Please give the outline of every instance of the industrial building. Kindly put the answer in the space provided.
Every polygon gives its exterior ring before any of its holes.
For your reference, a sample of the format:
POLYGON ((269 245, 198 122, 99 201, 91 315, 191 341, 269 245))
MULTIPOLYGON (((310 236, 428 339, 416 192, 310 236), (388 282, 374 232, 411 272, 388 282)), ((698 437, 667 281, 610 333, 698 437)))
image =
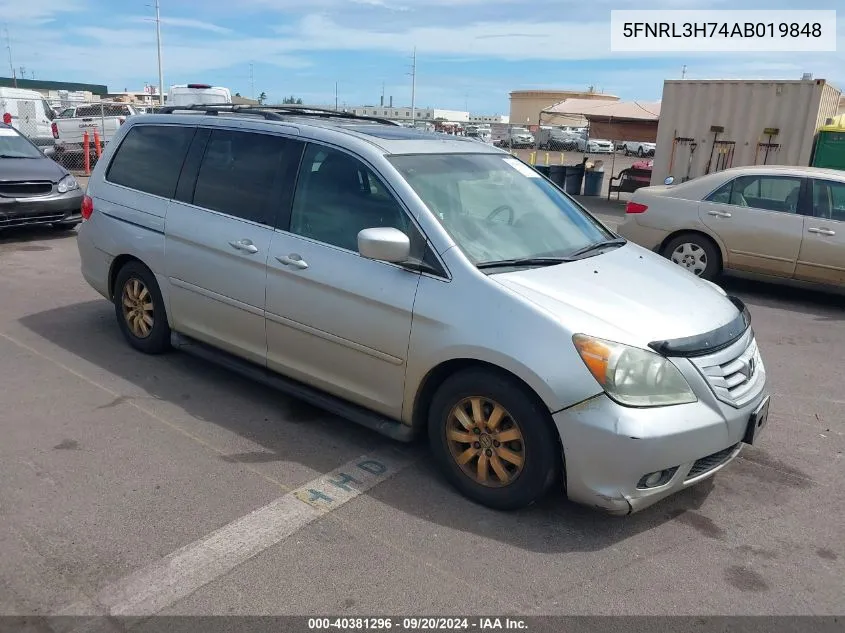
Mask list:
MULTIPOLYGON (((540 125, 540 114, 555 105, 568 99, 583 99, 619 101, 619 97, 598 92, 592 89, 585 91, 559 90, 518 90, 510 92, 510 109, 509 122, 516 125, 540 125)), ((572 126, 580 127, 586 125, 586 120, 582 117, 574 116, 543 117, 542 124, 549 125, 572 126)))
POLYGON ((0 77, 0 87, 33 90, 43 95, 49 104, 54 107, 66 107, 74 103, 89 102, 107 98, 109 93, 107 85, 92 84, 71 82, 47 81, 9 77, 0 77))

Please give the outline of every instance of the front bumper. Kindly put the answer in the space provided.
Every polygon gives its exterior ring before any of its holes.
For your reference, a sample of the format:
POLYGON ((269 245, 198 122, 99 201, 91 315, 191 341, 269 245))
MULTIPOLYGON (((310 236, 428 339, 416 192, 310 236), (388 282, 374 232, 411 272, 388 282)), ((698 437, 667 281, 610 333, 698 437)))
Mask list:
POLYGON ((0 228, 67 222, 81 220, 81 207, 84 191, 80 188, 63 194, 53 193, 44 196, 21 198, 10 198, 0 197, 0 228))
POLYGON ((750 392, 744 397, 742 406, 729 405, 720 399, 692 363, 685 359, 673 359, 699 398, 696 403, 656 408, 635 408, 620 406, 603 393, 553 416, 563 444, 566 473, 566 492, 571 500, 603 510, 611 514, 624 515, 641 510, 681 490, 710 477, 730 463, 740 453, 752 414, 767 396, 765 368, 761 364, 750 392), (661 471, 672 471, 660 485, 651 488, 639 487, 644 476, 661 471))

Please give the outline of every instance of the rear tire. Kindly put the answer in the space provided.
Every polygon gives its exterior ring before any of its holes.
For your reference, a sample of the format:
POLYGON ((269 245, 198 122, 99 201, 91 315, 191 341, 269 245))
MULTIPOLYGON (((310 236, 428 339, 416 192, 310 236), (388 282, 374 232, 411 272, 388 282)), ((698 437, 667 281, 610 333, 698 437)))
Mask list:
POLYGON ((668 241, 660 253, 672 262, 685 268, 690 272, 706 280, 711 281, 721 273, 721 255, 710 239, 696 233, 686 233, 677 236, 668 241))
POLYGON ((449 482, 464 495, 477 503, 499 510, 515 510, 531 504, 542 497, 558 478, 561 462, 561 449, 548 410, 519 383, 497 372, 483 369, 468 369, 448 378, 437 390, 429 407, 428 426, 430 446, 435 458, 449 482))
POLYGON ((127 341, 135 349, 147 354, 162 354, 170 348, 170 330, 162 297, 154 275, 147 267, 137 261, 130 261, 121 268, 115 280, 113 301, 118 325, 127 341))

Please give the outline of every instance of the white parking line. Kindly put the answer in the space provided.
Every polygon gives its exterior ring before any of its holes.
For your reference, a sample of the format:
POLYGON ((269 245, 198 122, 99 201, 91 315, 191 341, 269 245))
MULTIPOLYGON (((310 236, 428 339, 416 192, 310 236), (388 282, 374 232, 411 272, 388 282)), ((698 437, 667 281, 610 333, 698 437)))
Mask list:
POLYGON ((412 462, 412 458, 398 450, 389 450, 362 456, 250 513, 99 591, 90 602, 77 602, 57 611, 54 616, 113 616, 146 617, 160 612, 265 550, 279 543, 296 531, 398 473, 412 462))

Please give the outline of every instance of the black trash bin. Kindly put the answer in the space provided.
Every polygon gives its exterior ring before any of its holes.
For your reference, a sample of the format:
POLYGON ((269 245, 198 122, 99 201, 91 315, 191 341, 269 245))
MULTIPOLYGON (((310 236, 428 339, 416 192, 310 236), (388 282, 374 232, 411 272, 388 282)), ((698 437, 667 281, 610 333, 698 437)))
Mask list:
POLYGON ((552 182, 562 188, 566 187, 565 186, 565 180, 567 172, 567 167, 563 165, 554 165, 549 167, 550 172, 549 177, 552 182))
POLYGON ((573 166, 567 166, 565 174, 565 184, 564 188, 565 192, 571 195, 580 195, 581 192, 585 169, 583 165, 575 165, 573 166))
POLYGON ((550 178, 550 173, 551 167, 549 166, 541 165, 537 165, 536 164, 535 169, 544 176, 548 178, 550 178))

